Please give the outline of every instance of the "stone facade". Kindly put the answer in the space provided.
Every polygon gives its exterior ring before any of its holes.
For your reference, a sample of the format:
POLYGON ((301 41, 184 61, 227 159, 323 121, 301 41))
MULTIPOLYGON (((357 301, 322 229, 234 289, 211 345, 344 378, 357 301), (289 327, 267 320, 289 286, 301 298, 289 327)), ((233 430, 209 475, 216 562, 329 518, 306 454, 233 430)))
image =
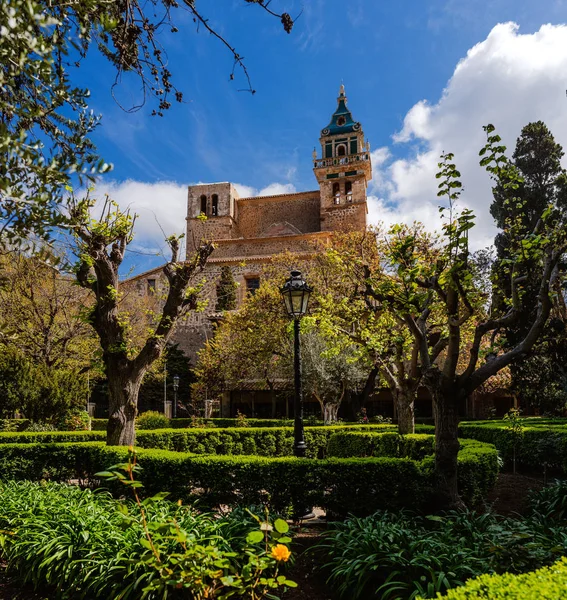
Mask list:
MULTIPOLYGON (((313 151, 313 169, 318 186, 317 190, 272 196, 241 198, 233 184, 226 182, 194 185, 188 187, 186 245, 188 259, 203 240, 213 240, 215 248, 204 273, 206 280, 204 295, 209 301, 207 310, 203 313, 192 313, 176 326, 174 341, 196 364, 196 354, 212 333, 211 315, 215 312, 216 298, 216 286, 222 266, 229 265, 238 287, 239 302, 249 293, 250 281, 258 279, 262 264, 275 255, 287 251, 305 255, 312 251, 316 243, 329 243, 334 231, 366 228, 367 203, 367 185, 371 177, 370 147, 364 136, 360 123, 355 122, 347 106, 344 86, 341 86, 336 109, 329 124, 320 132, 321 158, 313 151)), ((130 279, 138 294, 163 293, 166 288, 162 270, 159 268, 130 279)))

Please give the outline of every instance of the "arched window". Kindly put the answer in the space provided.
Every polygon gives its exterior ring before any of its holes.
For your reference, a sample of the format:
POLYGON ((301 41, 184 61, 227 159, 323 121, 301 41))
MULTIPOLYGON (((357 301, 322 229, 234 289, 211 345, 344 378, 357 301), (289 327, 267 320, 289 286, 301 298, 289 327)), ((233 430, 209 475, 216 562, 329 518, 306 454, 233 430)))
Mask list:
POLYGON ((218 195, 213 193, 212 198, 212 202, 211 215, 214 216, 218 216, 218 195))
POLYGON ((345 156, 346 154, 346 148, 344 144, 340 144, 342 145, 338 145, 336 149, 336 155, 339 156, 345 156))
POLYGON ((339 182, 334 182, 333 185, 333 198, 334 204, 340 204, 340 186, 339 182))
POLYGON ((352 181, 346 181, 345 184, 345 191, 346 199, 347 203, 352 203, 353 199, 352 190, 352 181))
POLYGON ((207 199, 205 195, 201 195, 200 200, 200 213, 206 215, 207 213, 207 199))

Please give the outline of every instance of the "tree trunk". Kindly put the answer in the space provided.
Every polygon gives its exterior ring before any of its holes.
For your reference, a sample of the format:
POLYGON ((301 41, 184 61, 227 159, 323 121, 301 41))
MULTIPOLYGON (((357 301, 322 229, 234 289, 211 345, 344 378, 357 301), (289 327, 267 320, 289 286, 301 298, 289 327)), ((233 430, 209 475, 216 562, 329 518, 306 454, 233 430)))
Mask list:
POLYGON ((458 431, 459 416, 458 408, 461 395, 458 391, 451 388, 444 389, 439 383, 426 382, 426 384, 432 396, 435 425, 435 473, 437 482, 436 489, 436 501, 438 509, 448 509, 461 508, 463 504, 458 493, 457 466, 457 458, 459 450, 458 431))
POLYGON ((365 408, 367 403, 374 392, 375 388, 376 381, 379 371, 379 366, 374 365, 371 370, 366 380, 365 385, 362 392, 360 396, 360 405, 358 411, 361 408, 365 408))
POLYGON ((398 432, 402 435, 415 433, 415 420, 414 409, 415 393, 412 389, 398 388, 392 391, 397 408, 398 420, 398 432))
POLYGON ((337 421, 337 417, 340 404, 334 403, 325 403, 324 406, 324 425, 328 425, 337 421))
POLYGON ((107 429, 107 445, 122 445, 129 446, 135 444, 135 421, 137 414, 138 397, 142 376, 133 376, 131 369, 107 366, 107 374, 109 390, 109 419, 107 429))

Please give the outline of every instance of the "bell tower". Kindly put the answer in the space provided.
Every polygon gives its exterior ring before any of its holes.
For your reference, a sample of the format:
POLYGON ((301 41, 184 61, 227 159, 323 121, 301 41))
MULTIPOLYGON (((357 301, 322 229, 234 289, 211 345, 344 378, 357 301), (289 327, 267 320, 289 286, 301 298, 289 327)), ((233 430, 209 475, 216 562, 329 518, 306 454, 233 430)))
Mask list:
POLYGON ((321 206, 320 211, 321 231, 357 229, 366 229, 367 200, 367 185, 372 176, 369 142, 365 141, 360 122, 355 122, 347 105, 344 85, 341 85, 337 102, 337 107, 331 118, 330 122, 321 132, 321 158, 317 158, 317 151, 313 151, 314 172, 320 187, 321 206))

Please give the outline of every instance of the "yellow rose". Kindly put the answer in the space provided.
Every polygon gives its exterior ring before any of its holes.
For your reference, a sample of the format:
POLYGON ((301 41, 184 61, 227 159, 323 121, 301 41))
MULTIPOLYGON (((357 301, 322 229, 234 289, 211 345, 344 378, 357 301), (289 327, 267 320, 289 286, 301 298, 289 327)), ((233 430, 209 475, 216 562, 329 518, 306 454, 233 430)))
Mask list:
POLYGON ((277 545, 273 547, 271 552, 271 556, 277 560, 287 562, 290 556, 291 556, 291 552, 285 545, 281 544, 277 544, 277 545))

